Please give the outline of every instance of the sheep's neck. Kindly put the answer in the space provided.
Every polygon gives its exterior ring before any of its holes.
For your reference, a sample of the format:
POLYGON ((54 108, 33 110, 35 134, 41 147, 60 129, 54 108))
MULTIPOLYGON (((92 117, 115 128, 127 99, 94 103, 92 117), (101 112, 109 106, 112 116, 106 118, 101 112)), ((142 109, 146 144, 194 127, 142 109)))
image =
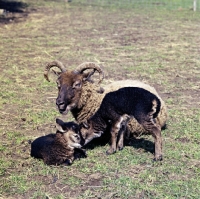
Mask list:
POLYGON ((97 88, 97 86, 89 82, 85 82, 83 85, 82 89, 82 93, 80 99, 76 108, 72 110, 71 111, 73 116, 78 122, 79 123, 83 122, 85 119, 89 118, 95 113, 97 109, 100 105, 104 95, 96 92, 97 88))

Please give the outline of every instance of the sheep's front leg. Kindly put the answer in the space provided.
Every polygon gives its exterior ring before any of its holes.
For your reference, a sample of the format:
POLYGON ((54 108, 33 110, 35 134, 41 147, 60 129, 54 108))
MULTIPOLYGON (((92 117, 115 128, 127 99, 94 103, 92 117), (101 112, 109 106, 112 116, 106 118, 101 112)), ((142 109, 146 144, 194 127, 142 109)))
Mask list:
POLYGON ((119 134, 119 140, 118 138, 117 148, 118 150, 122 150, 124 146, 124 136, 127 129, 127 124, 130 119, 130 116, 126 114, 125 113, 122 117, 123 121, 121 122, 121 126, 119 134))
POLYGON ((112 154, 116 152, 117 138, 119 131, 121 127, 121 124, 123 120, 123 117, 121 117, 115 122, 113 122, 111 129, 111 145, 109 150, 107 150, 106 154, 108 155, 112 154))

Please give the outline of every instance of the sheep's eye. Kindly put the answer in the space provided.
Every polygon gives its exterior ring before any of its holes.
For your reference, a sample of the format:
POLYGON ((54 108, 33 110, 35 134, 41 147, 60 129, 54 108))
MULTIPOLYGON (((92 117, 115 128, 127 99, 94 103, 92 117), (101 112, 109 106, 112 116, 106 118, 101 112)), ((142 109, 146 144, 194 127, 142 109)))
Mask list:
POLYGON ((74 135, 75 138, 79 139, 79 135, 74 135))
POLYGON ((58 89, 60 89, 61 86, 59 81, 56 82, 57 84, 58 89))

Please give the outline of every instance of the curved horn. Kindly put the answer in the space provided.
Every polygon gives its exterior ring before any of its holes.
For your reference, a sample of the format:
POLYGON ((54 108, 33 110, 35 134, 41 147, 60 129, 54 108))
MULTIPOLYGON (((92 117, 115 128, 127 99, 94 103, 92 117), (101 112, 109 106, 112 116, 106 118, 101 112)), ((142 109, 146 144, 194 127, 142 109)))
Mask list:
POLYGON ((76 73, 84 73, 82 72, 88 69, 94 69, 94 72, 93 72, 89 75, 92 76, 96 70, 97 71, 99 72, 99 80, 98 84, 101 83, 104 77, 104 74, 102 69, 98 64, 91 62, 85 62, 81 64, 73 71, 76 73))
POLYGON ((54 61, 47 64, 44 72, 44 76, 47 81, 50 81, 48 75, 48 74, 50 70, 50 68, 55 67, 59 68, 61 71, 61 72, 65 72, 66 70, 66 69, 62 62, 61 62, 57 60, 54 61))

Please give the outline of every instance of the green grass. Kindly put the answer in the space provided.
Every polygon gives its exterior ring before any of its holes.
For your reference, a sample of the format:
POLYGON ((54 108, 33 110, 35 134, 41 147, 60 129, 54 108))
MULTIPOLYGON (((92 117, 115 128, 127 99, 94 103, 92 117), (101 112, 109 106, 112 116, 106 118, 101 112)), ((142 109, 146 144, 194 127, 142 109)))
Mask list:
MULTIPOLYGON (((180 9, 181 1, 171 1, 172 9, 163 4, 155 6, 151 0, 145 9, 138 9, 136 1, 124 1, 123 10, 119 1, 112 1, 112 6, 106 6, 111 1, 92 1, 96 5, 90 5, 91 1, 83 1, 74 0, 69 4, 63 1, 32 1, 26 0, 30 14, 20 22, 10 22, 6 24, 0 24, 0 58, 1 62, 0 125, 0 198, 51 198, 55 199, 74 198, 89 198, 156 199, 199 198, 200 193, 199 189, 200 159, 199 144, 200 136, 199 129, 200 115, 199 102, 200 68, 199 49, 200 13, 191 11, 188 1, 183 2, 184 8, 180 9), (74 161, 71 166, 46 166, 42 161, 30 158, 30 141, 40 136, 55 132, 55 118, 60 117, 55 105, 57 90, 54 75, 50 76, 51 82, 47 82, 42 75, 46 64, 56 58, 65 63, 68 69, 72 69, 83 62, 88 61, 100 62, 105 72, 104 86, 109 81, 124 79, 138 79, 154 86, 167 104, 169 115, 166 129, 162 131, 164 158, 162 162, 152 162, 153 156, 154 140, 150 135, 143 136, 121 151, 107 157, 105 153, 110 145, 100 146, 88 151, 88 158, 74 161)), ((74 120, 70 114, 63 119, 67 121, 74 120)))
MULTIPOLYGON (((98 5, 105 6, 109 6, 115 8, 117 7, 122 8, 129 8, 148 9, 153 9, 172 10, 184 10, 184 9, 188 10, 193 8, 193 1, 187 0, 169 0, 171 1, 163 0, 158 0, 160 1, 154 0, 121 0, 123 1, 117 0, 114 1, 110 0, 106 0, 108 1, 102 0, 97 0, 93 1, 85 0, 75 0, 75 2, 79 3, 86 4, 98 6, 98 5)), ((199 9, 199 3, 197 0, 197 9, 199 9)))

